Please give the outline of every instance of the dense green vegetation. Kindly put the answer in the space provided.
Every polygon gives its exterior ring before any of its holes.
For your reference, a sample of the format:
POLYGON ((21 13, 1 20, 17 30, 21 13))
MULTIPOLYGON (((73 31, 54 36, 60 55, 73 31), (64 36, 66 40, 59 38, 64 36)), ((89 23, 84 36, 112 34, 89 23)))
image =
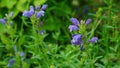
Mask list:
POLYGON ((119 4, 120 6, 120 1, 118 0, 0 0, 0 68, 120 68, 120 19, 120 9, 119 4), (82 36, 82 41, 79 37, 78 41, 79 45, 74 45, 76 40, 73 40, 74 34, 81 34, 82 36), (75 25, 71 19, 71 18, 75 18, 79 20, 79 24, 75 25), (72 23, 72 25, 74 24, 76 28, 75 30, 71 31, 69 27, 72 23), (98 40, 91 43, 90 39, 97 36, 98 40), (88 19, 91 19, 91 22, 87 25, 85 24, 88 19), (47 4, 47 8, 43 9, 42 6, 47 4), (41 8, 38 11, 36 8, 36 6, 41 8), (81 46, 83 42, 83 46, 81 50, 81 47, 81 46), (31 7, 29 6, 32 6, 34 10, 33 11, 31 7), (71 43, 72 40, 72 45, 71 43))

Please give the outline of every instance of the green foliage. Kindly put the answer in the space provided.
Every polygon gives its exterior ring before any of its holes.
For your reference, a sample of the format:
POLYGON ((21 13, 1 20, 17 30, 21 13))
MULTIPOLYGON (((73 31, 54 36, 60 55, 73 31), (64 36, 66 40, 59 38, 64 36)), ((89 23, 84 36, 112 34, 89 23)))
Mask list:
POLYGON ((12 9, 17 2, 17 0, 9 1, 11 0, 1 0, 0 7, 7 7, 8 9, 12 9))
POLYGON ((120 22, 119 18, 120 14, 120 10, 119 6, 120 2, 119 0, 11 0, 0 0, 0 19, 4 17, 6 13, 10 13, 12 10, 14 13, 13 19, 8 17, 7 23, 9 24, 5 25, 4 26, 1 22, 0 24, 0 68, 8 68, 8 64, 10 59, 14 59, 15 61, 14 65, 10 68, 19 68, 20 66, 23 68, 120 68, 120 58, 119 60, 120 54, 120 35, 120 22), (99 38, 98 43, 94 44, 89 44, 89 46, 87 45, 89 47, 84 47, 84 51, 80 51, 80 50, 79 46, 77 46, 71 45, 70 41, 71 35, 67 27, 71 24, 70 19, 72 17, 76 17, 79 21, 81 20, 85 20, 91 17, 92 21, 88 26, 80 25, 84 28, 80 28, 80 33, 84 33, 85 27, 89 28, 87 30, 89 31, 87 36, 89 39, 93 36, 97 36, 99 38), (48 6, 45 12, 45 16, 40 19, 43 25, 42 27, 37 27, 38 24, 39 26, 39 22, 34 16, 30 19, 22 16, 22 12, 25 10, 29 10, 29 6, 32 5, 37 6, 41 6, 44 4, 48 4, 48 6), (36 27, 40 29, 45 30, 45 34, 41 35, 35 31, 36 27), (84 8, 87 4, 90 7, 87 16, 84 12, 84 8), (21 52, 22 51, 23 51, 25 55, 24 56, 25 59, 23 60, 20 54, 21 52), (9 21, 13 21, 13 25, 11 26, 9 21), (14 46, 18 47, 16 52, 14 46))
POLYGON ((34 0, 34 5, 37 6, 44 4, 47 0, 34 0))

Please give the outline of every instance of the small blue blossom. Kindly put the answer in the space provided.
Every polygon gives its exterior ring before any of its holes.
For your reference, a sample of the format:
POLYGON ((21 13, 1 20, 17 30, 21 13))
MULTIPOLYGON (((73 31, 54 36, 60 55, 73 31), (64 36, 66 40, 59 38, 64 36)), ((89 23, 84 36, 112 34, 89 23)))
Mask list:
POLYGON ((22 52, 24 51, 20 52, 20 56, 23 57, 24 57, 24 52, 22 52))
POLYGON ((21 60, 24 60, 25 58, 25 53, 23 51, 21 52, 20 53, 21 60))
POLYGON ((44 16, 44 11, 42 10, 36 13, 36 18, 41 18, 39 17, 44 16))
POLYGON ((16 62, 15 61, 14 59, 10 59, 8 65, 7 66, 9 67, 14 66, 12 65, 16 62))
POLYGON ((8 17, 12 18, 14 14, 15 13, 11 11, 8 15, 6 12, 5 17, 7 18, 8 17))
POLYGON ((74 35, 73 36, 71 42, 73 45, 77 45, 81 44, 82 40, 82 35, 80 34, 76 34, 74 35))
POLYGON ((90 24, 92 20, 93 19, 87 19, 86 21, 86 25, 90 24))
POLYGON ((71 25, 67 28, 69 28, 70 32, 77 30, 79 30, 78 26, 75 25, 71 25))
POLYGON ((26 9, 23 13, 23 16, 25 16, 29 18, 33 15, 29 12, 31 11, 26 11, 26 9))
POLYGON ((34 13, 34 7, 32 6, 30 6, 30 12, 32 16, 34 13))
POLYGON ((40 6, 35 6, 35 10, 40 10, 40 6))
POLYGON ((34 7, 32 6, 30 6, 30 10, 28 11, 25 10, 23 13, 23 16, 25 16, 29 18, 34 14, 34 7))
POLYGON ((0 19, 0 23, 4 24, 5 25, 6 24, 6 20, 4 19, 0 19))
POLYGON ((87 42, 90 42, 97 43, 98 39, 98 37, 94 37, 92 38, 87 42))
POLYGON ((43 35, 44 35, 45 31, 44 30, 40 30, 40 34, 43 35))
POLYGON ((46 4, 44 4, 41 8, 41 10, 45 10, 46 9, 48 5, 46 4))
POLYGON ((79 25, 79 21, 75 18, 71 18, 70 20, 73 24, 78 26, 79 25))
POLYGON ((15 12, 10 12, 10 17, 13 17, 14 13, 15 12))

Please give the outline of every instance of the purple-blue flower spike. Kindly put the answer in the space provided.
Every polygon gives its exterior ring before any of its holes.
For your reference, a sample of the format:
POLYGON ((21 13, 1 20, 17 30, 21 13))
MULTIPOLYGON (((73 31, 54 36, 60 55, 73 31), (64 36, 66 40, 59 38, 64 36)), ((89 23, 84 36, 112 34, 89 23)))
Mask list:
POLYGON ((45 10, 46 9, 48 5, 46 4, 44 4, 41 8, 41 10, 45 10))
POLYGON ((86 21, 86 25, 90 24, 92 20, 93 19, 87 19, 86 21))
POLYGON ((82 35, 78 34, 74 34, 76 35, 73 35, 71 42, 71 44, 76 45, 77 45, 81 44, 82 40, 82 35))
POLYGON ((14 59, 10 59, 8 65, 7 66, 9 67, 14 66, 12 65, 16 62, 15 61, 14 59))
POLYGON ((42 11, 37 12, 36 14, 36 18, 41 18, 39 17, 44 16, 44 11, 40 10, 42 11))
POLYGON ((34 7, 32 6, 30 6, 30 12, 32 16, 34 13, 34 7))
POLYGON ((69 28, 70 32, 77 30, 79 30, 78 26, 75 25, 71 25, 67 28, 69 28))
POLYGON ((0 19, 0 23, 4 24, 5 26, 6 22, 5 19, 0 19))
POLYGON ((92 38, 87 42, 90 42, 97 43, 98 39, 98 37, 94 37, 92 38))
POLYGON ((71 18, 70 20, 73 24, 78 26, 79 25, 79 21, 75 18, 71 18))

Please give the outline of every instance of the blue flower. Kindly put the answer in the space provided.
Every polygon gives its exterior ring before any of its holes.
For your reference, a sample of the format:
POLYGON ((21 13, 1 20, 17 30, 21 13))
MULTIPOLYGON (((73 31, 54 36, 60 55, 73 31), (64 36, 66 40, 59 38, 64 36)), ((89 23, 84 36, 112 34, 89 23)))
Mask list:
POLYGON ((6 20, 4 19, 0 19, 0 23, 4 24, 5 25, 6 24, 6 20))
POLYGON ((34 7, 32 6, 30 6, 30 12, 32 16, 34 13, 34 7))
POLYGON ((46 4, 44 4, 41 8, 41 10, 45 10, 46 9, 48 5, 46 4))
POLYGON ((78 26, 75 25, 71 25, 67 28, 69 28, 70 32, 77 30, 79 30, 78 26))
POLYGON ((23 16, 25 16, 29 18, 34 14, 34 7, 32 6, 30 6, 30 10, 28 11, 25 10, 23 13, 23 16))
POLYGON ((22 52, 24 51, 20 52, 20 56, 23 57, 24 57, 24 52, 22 52))
POLYGON ((30 12, 31 11, 26 11, 26 9, 23 13, 23 16, 25 16, 29 18, 32 16, 30 12))
POLYGON ((40 10, 40 6, 35 6, 35 10, 40 10))
POLYGON ((14 66, 12 65, 16 62, 15 61, 14 59, 10 59, 8 65, 7 66, 9 67, 14 66))
POLYGON ((71 18, 70 20, 73 24, 78 26, 79 25, 79 21, 75 18, 71 18))
POLYGON ((81 44, 82 40, 82 35, 80 34, 76 34, 72 36, 71 44, 76 45, 77 45, 81 44))
POLYGON ((44 35, 45 31, 44 30, 40 30, 40 34, 43 35, 44 35))
POLYGON ((42 10, 36 13, 36 18, 41 18, 39 17, 44 16, 44 11, 42 10))
POLYGON ((93 19, 87 19, 86 21, 86 25, 90 24, 92 20, 93 19))
POLYGON ((10 12, 10 17, 13 17, 14 13, 15 12, 10 12))
POLYGON ((20 53, 21 60, 24 60, 25 58, 25 54, 22 50, 20 53))
POLYGON ((98 37, 94 37, 92 38, 87 42, 90 42, 97 43, 98 39, 98 37))

